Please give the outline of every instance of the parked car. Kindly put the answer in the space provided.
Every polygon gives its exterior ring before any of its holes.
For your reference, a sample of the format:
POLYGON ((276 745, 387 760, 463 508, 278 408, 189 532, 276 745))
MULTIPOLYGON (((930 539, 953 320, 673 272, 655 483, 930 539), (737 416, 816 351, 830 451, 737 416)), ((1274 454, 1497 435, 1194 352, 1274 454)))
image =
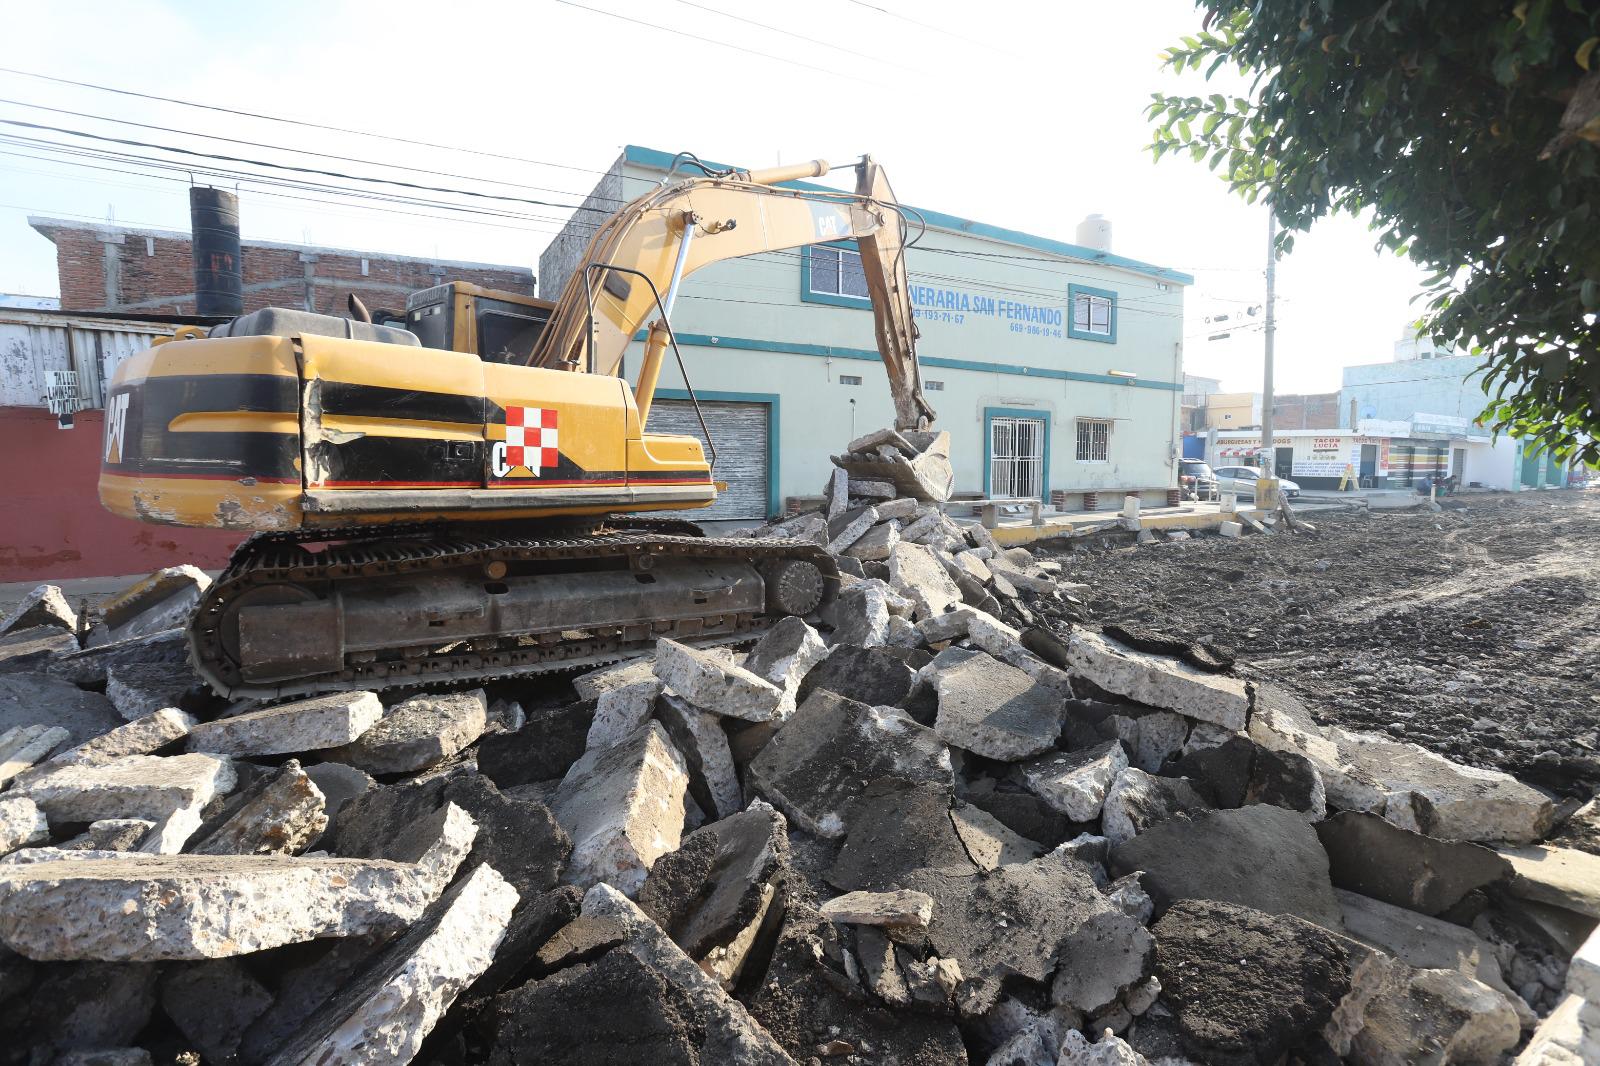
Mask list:
POLYGON ((1218 485, 1216 476, 1208 464, 1201 460, 1185 458, 1180 460, 1180 488, 1185 499, 1214 500, 1218 498, 1218 485))
MULTIPOLYGON (((1243 466, 1226 466, 1216 468, 1215 473, 1218 489, 1222 493, 1232 493, 1239 497, 1254 497, 1256 482, 1261 475, 1261 471, 1255 467, 1243 466)), ((1289 499, 1295 499, 1300 493, 1299 484, 1287 479, 1279 479, 1281 492, 1289 499)))

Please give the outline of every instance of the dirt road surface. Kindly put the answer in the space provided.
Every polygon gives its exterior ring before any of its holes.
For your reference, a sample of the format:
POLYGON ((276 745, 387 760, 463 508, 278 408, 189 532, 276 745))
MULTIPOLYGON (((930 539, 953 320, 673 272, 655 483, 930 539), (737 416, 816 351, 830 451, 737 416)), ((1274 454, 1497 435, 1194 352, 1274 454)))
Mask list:
POLYGON ((1224 646, 1236 653, 1244 677, 1277 680, 1307 699, 1324 721, 1411 741, 1467 764, 1502 769, 1565 794, 1587 798, 1600 784, 1600 492, 1549 492, 1459 497, 1442 513, 1325 512, 1316 516, 1317 534, 1251 535, 1237 542, 1209 536, 1176 543, 1060 554, 1068 578, 1092 586, 1081 595, 1095 621, 1118 621, 1224 646))

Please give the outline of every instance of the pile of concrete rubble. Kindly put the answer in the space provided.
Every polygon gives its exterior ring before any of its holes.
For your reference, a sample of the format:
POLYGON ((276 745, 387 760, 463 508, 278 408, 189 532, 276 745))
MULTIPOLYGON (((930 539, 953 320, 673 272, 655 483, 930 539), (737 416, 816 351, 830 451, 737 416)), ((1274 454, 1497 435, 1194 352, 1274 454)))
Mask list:
POLYGON ((842 591, 816 618, 783 620, 745 653, 661 641, 654 654, 574 677, 508 678, 474 691, 333 695, 272 705, 223 703, 189 671, 180 629, 207 579, 192 567, 164 571, 110 602, 92 629, 52 586, 43 586, 0 625, 0 1029, 0 1061, 23 1063, 856 1063, 1033 1066, 1157 1063, 1497 1062, 1522 1045, 1522 1062, 1593 1062, 1600 1037, 1600 941, 1581 947, 1600 916, 1600 812, 1565 808, 1511 777, 1457 765, 1417 747, 1325 726, 1286 692, 1237 680, 1224 653, 1136 632, 1059 623, 1075 613, 1057 566, 950 517, 845 456, 822 509, 758 532, 824 542, 841 560, 842 591))

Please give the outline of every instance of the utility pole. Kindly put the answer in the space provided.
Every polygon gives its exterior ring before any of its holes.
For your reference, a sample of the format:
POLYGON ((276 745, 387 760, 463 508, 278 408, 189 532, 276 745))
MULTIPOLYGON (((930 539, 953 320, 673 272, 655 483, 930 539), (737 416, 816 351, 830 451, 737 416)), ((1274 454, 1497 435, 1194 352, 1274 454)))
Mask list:
POLYGON ((1276 468, 1272 413, 1274 389, 1275 295, 1275 248, 1276 226, 1275 213, 1269 204, 1268 245, 1268 256, 1266 270, 1266 289, 1264 335, 1264 372, 1261 429, 1263 460, 1263 477, 1276 477, 1276 468))

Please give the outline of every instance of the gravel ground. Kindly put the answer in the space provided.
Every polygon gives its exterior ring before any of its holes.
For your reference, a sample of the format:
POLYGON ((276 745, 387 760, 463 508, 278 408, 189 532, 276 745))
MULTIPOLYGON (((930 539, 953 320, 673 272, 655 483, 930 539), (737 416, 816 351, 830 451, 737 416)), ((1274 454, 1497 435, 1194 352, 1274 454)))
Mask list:
POLYGON ((1567 795, 1588 798, 1600 783, 1600 492, 1550 491, 1461 497, 1440 513, 1322 512, 1314 517, 1317 533, 1250 535, 1236 542, 1209 535, 1177 543, 1061 553, 1067 578, 1092 586, 1082 595, 1092 621, 1123 622, 1223 646, 1236 654, 1244 677, 1274 679, 1301 694, 1326 722, 1392 735, 1472 765, 1503 769, 1567 795))

